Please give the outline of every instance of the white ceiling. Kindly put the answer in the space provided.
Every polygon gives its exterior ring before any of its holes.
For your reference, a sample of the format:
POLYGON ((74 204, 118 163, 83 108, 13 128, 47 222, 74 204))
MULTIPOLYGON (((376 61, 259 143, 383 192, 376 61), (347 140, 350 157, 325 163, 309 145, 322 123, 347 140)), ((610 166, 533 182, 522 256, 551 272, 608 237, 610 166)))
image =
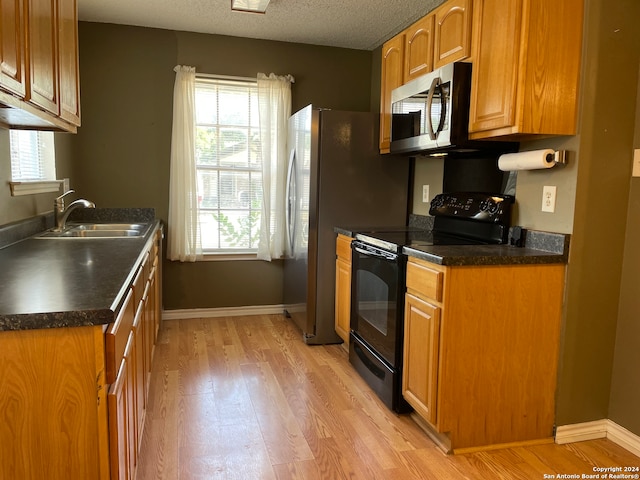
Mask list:
POLYGON ((271 0, 265 15, 230 11, 231 0, 78 0, 79 20, 84 21, 141 26, 173 30, 226 35, 366 50, 373 50, 445 0, 271 0))

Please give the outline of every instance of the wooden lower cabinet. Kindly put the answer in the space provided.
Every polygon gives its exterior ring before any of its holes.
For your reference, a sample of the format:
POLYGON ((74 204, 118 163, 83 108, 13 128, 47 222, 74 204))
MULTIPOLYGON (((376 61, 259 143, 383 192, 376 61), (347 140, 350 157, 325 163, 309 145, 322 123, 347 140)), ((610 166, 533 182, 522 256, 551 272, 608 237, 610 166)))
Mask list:
MULTIPOLYGON (((137 270, 150 273, 136 279, 127 293, 112 324, 91 326, 12 331, 0 331, 0 467, 0 479, 38 479, 57 480, 80 479, 111 480, 134 479, 146 409, 150 366, 157 337, 160 308, 158 285, 160 272, 159 268, 145 269, 142 264, 137 270)), ((154 238, 150 265, 157 265, 161 235, 154 238)))
POLYGON ((133 343, 133 335, 131 333, 125 351, 116 380, 111 386, 107 399, 109 414, 109 434, 111 479, 133 479, 133 462, 130 454, 132 443, 131 432, 133 428, 131 421, 131 412, 133 407, 132 396, 132 385, 134 373, 132 369, 133 361, 132 355, 133 343))
POLYGON ((104 333, 103 326, 59 328, 0 332, 0 445, 0 479, 92 479, 107 480, 109 476, 109 453, 105 381, 104 333))
POLYGON ((336 242, 336 276, 335 299, 335 328, 336 332, 344 341, 347 347, 349 343, 351 304, 351 244, 352 238, 342 235, 338 235, 336 242))
POLYGON ((403 382, 403 396, 410 403, 420 416, 434 426, 436 422, 436 404, 440 322, 440 309, 410 294, 406 294, 405 311, 405 330, 403 382))
POLYGON ((139 268, 133 283, 132 294, 128 296, 122 308, 123 315, 132 317, 131 321, 121 321, 126 325, 131 325, 127 347, 121 361, 118 375, 124 375, 125 379, 116 378, 109 391, 110 444, 112 452, 118 452, 117 458, 111 458, 111 480, 134 479, 136 471, 144 426, 153 349, 157 338, 157 329, 155 323, 158 317, 155 287, 157 268, 148 269, 150 264, 157 264, 157 249, 152 248, 153 256, 146 256, 139 268))
POLYGON ((410 256, 407 264, 403 388, 405 398, 413 407, 443 449, 454 452, 500 444, 551 441, 553 434, 556 380, 565 266, 561 264, 541 265, 490 265, 443 267, 410 256))

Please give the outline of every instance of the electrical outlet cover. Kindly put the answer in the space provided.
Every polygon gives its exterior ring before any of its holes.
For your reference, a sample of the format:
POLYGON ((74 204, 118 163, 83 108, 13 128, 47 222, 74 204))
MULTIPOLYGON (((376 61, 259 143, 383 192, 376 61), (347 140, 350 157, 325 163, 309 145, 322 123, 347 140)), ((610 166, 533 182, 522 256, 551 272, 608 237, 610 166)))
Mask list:
POLYGON ((635 149, 634 151, 633 166, 632 176, 635 177, 640 177, 640 149, 635 149))
POLYGON ((555 211, 556 195, 556 186, 544 186, 543 189, 542 202, 542 206, 541 211, 546 212, 552 213, 555 211))

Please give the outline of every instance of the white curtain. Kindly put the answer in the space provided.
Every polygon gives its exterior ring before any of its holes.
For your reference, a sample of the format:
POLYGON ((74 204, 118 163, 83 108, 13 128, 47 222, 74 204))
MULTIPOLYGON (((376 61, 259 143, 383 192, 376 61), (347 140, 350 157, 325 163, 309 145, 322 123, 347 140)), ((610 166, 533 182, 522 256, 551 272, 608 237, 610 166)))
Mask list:
POLYGON ((282 257, 285 250, 285 205, 287 157, 287 143, 288 121, 291 114, 291 84, 295 81, 291 75, 283 76, 277 76, 273 73, 268 76, 260 72, 257 77, 259 104, 259 120, 262 151, 262 177, 263 197, 261 217, 260 232, 257 255, 259 259, 268 260, 282 257))
POLYGON ((167 257, 171 260, 177 260, 185 262, 192 262, 201 257, 202 252, 197 205, 197 177, 195 163, 195 81, 196 73, 194 67, 184 66, 179 65, 174 68, 176 75, 174 87, 172 135, 171 141, 170 190, 168 222, 167 257))

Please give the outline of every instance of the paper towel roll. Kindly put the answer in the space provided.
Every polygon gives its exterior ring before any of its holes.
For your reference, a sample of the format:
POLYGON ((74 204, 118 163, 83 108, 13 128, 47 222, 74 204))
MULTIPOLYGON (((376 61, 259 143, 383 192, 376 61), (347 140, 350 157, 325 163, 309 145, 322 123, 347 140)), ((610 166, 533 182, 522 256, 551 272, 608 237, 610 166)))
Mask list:
POLYGON ((543 149, 545 150, 524 151, 526 152, 513 153, 501 155, 498 160, 498 166, 501 171, 507 171, 542 169, 550 168, 555 165, 554 156, 555 151, 552 149, 543 149))

